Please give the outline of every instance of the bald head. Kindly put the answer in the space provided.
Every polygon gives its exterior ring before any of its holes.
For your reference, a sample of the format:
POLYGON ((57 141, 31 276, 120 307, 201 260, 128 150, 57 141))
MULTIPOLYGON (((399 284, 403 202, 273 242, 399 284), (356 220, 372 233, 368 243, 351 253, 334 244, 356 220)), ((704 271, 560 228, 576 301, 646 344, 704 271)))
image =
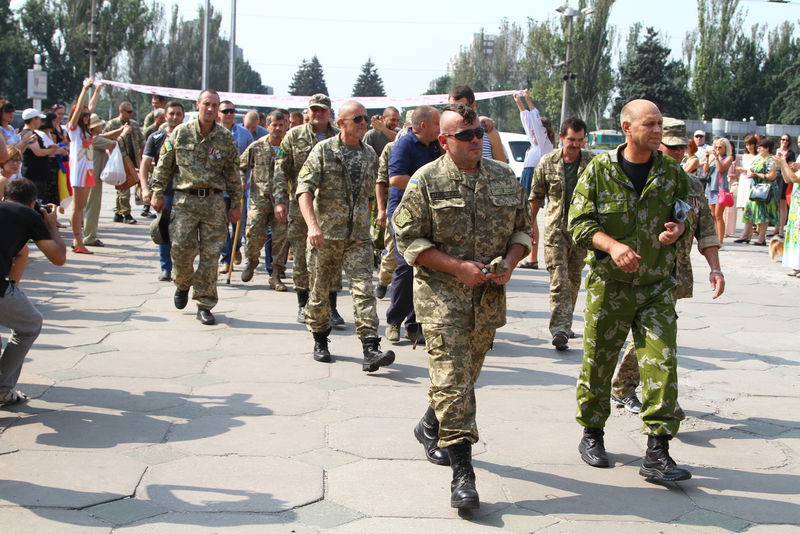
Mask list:
POLYGON ((654 113, 661 115, 660 111, 654 103, 645 99, 637 99, 629 102, 623 106, 620 115, 621 122, 633 122, 644 115, 654 113))
POLYGON ((243 125, 246 129, 252 133, 256 131, 256 129, 259 124, 259 116, 258 112, 254 111, 250 111, 245 114, 243 121, 243 125))
POLYGON ((354 100, 349 100, 344 103, 339 109, 338 113, 339 119, 348 118, 352 118, 353 116, 361 114, 361 115, 366 114, 366 109, 363 105, 358 102, 354 100))
POLYGON ((651 156, 652 152, 659 148, 663 133, 663 118, 659 109, 653 102, 639 98, 628 103, 623 108, 620 116, 622 129, 626 137, 625 158, 632 162, 639 163, 646 162, 651 156))

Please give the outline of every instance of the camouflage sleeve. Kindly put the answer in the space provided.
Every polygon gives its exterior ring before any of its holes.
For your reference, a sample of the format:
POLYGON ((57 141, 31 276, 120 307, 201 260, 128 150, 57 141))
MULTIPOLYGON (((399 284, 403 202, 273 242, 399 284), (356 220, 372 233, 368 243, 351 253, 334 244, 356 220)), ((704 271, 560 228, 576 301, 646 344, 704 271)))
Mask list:
POLYGON ((409 265, 416 265, 417 256, 426 250, 435 247, 432 234, 432 223, 429 205, 426 199, 426 188, 424 184, 420 184, 418 178, 412 177, 400 203, 394 213, 392 219, 392 224, 395 230, 396 243, 399 251, 409 265))
POLYGON ((597 164, 598 160, 594 159, 587 167, 579 178, 574 192, 568 215, 568 230, 577 246, 588 249, 593 248, 592 241, 594 234, 602 230, 597 215, 596 204, 596 174, 604 172, 602 167, 597 164))
POLYGON ((243 173, 250 169, 254 168, 254 158, 255 152, 253 144, 250 144, 240 156, 239 168, 243 173))
POLYGON ((389 157, 391 153, 391 148, 392 144, 391 143, 384 147, 382 152, 379 156, 379 161, 377 169, 377 183, 389 184, 388 169, 388 163, 389 157))
POLYGON ((519 190, 520 203, 515 213, 514 232, 510 238, 507 247, 508 248, 515 244, 522 245, 525 249, 525 256, 529 254, 532 248, 532 243, 530 234, 531 222, 531 212, 529 203, 525 199, 525 188, 518 184, 519 190))
POLYGON ((531 191, 528 201, 539 201, 540 203, 546 198, 546 186, 547 186, 544 174, 543 166, 539 165, 534 169, 531 191))
POLYGON ((707 199, 705 195, 699 196, 698 213, 698 217, 696 221, 696 227, 694 230, 694 235, 698 243, 698 250, 703 251, 705 248, 713 246, 720 247, 721 245, 716 234, 713 217, 710 210, 707 199))
POLYGON ((153 197, 162 197, 169 185, 174 174, 178 172, 172 136, 169 136, 162 145, 159 156, 158 163, 152 174, 151 181, 151 189, 153 197))
MULTIPOLYGON (((367 175, 371 177, 375 177, 377 172, 378 162, 377 158, 373 157, 370 161, 370 167, 369 171, 367 175)), ((376 200, 375 189, 375 184, 371 184, 371 187, 369 187, 369 202, 373 204, 376 200)))
POLYGON ((243 191, 242 182, 239 170, 240 162, 235 142, 231 139, 231 143, 228 143, 225 161, 225 165, 223 169, 223 175, 226 191, 234 204, 231 205, 233 209, 237 206, 241 209, 240 203, 242 198, 243 191))
POLYGON ((287 136, 282 142, 276 154, 273 187, 273 195, 275 204, 280 204, 287 205, 289 200, 289 189, 288 176, 293 166, 293 159, 287 136))
POLYGON ((323 165, 323 156, 324 150, 319 150, 316 145, 311 151, 306 161, 302 167, 298 175, 298 179, 296 194, 298 196, 303 193, 309 193, 314 194, 320 182, 323 165))
MULTIPOLYGON (((679 166, 675 173, 677 182, 675 196, 676 200, 679 199, 688 204, 690 201, 690 197, 689 193, 690 189, 688 176, 679 166)), ((685 224, 684 233, 677 239, 686 239, 691 240, 694 233, 694 228, 692 227, 691 220, 687 219, 684 224, 685 224)))

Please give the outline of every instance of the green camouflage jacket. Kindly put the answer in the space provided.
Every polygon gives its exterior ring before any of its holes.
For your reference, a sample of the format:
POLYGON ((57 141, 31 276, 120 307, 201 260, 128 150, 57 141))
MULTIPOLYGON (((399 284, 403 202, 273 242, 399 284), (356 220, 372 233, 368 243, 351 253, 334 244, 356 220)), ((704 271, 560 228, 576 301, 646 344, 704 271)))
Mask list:
POLYGON ((162 196, 171 179, 175 190, 208 188, 227 192, 231 199, 237 203, 242 196, 242 188, 239 171, 239 159, 236 146, 229 130, 216 123, 206 138, 201 135, 199 120, 195 120, 178 125, 162 146, 158 163, 154 172, 151 187, 154 197, 162 196))
POLYGON ((380 183, 389 185, 388 167, 389 161, 393 147, 394 141, 387 143, 384 148, 378 159, 378 167, 376 183, 380 183))
MULTIPOLYGON (((716 233, 713 219, 705 192, 705 187, 698 178, 687 174, 689 178, 689 204, 694 208, 689 214, 688 220, 693 230, 693 236, 697 241, 699 251, 711 246, 720 246, 716 233)), ((693 294, 693 276, 690 256, 693 239, 681 239, 676 243, 677 249, 677 255, 675 276, 677 283, 674 293, 675 298, 691 298, 693 294)))
MULTIPOLYGON (((541 158, 534 172, 533 181, 529 201, 537 200, 542 203, 547 199, 545 214, 544 243, 550 245, 571 244, 572 239, 567 230, 567 209, 565 209, 566 193, 564 168, 561 148, 552 151, 541 158)), ((581 150, 578 168, 578 177, 595 155, 592 151, 581 150)))
MULTIPOLYGON (((318 142, 311 123, 291 128, 282 141, 279 149, 276 154, 275 169, 273 180, 273 195, 275 204, 289 205, 289 215, 293 217, 301 217, 296 199, 295 192, 297 185, 298 174, 312 149, 318 142)), ((330 124, 326 133, 327 138, 335 137, 339 130, 330 124)))
POLYGON ((445 155, 417 170, 411 178, 402 200, 392 217, 398 248, 408 263, 415 267, 414 304, 418 320, 423 323, 443 324, 472 329, 495 329, 506 323, 505 287, 490 282, 470 289, 453 275, 433 270, 417 264, 417 256, 431 247, 460 260, 474 260, 487 265, 496 257, 505 255, 512 244, 520 244, 529 252, 531 247, 530 230, 530 210, 525 198, 525 192, 509 165, 482 158, 478 173, 462 173, 449 156, 445 155))
POLYGON ((323 233, 325 239, 358 241, 371 240, 370 229, 370 204, 375 198, 375 179, 377 164, 377 156, 370 146, 360 141, 357 157, 361 159, 359 187, 357 191, 353 191, 352 180, 342 152, 342 143, 340 136, 336 135, 319 143, 313 147, 299 173, 296 194, 311 193, 314 198, 314 209, 317 221, 323 233))
POLYGON ((274 153, 268 140, 270 136, 266 135, 258 140, 250 144, 245 150, 240 157, 240 169, 242 172, 242 183, 245 183, 246 170, 251 170, 250 179, 250 195, 256 195, 262 200, 266 200, 272 204, 274 166, 275 158, 274 153))
MULTIPOLYGON (((677 162, 657 151, 653 152, 653 163, 641 196, 637 195, 633 185, 623 172, 618 161, 618 153, 626 149, 624 144, 616 149, 604 153, 594 158, 579 178, 569 211, 568 230, 579 247, 588 249, 587 262, 594 272, 603 280, 624 282, 636 285, 650 285, 673 275, 676 264, 676 244, 662 246, 658 240, 658 235, 665 230, 665 224, 671 220, 674 202, 679 199, 685 202, 689 200, 688 177, 677 162), (602 231, 618 241, 627 245, 640 255, 639 267, 635 272, 625 273, 618 267, 609 254, 593 249, 592 237, 597 231, 602 231)), ((686 230, 679 240, 688 239, 692 232, 691 223, 686 221, 686 230)))

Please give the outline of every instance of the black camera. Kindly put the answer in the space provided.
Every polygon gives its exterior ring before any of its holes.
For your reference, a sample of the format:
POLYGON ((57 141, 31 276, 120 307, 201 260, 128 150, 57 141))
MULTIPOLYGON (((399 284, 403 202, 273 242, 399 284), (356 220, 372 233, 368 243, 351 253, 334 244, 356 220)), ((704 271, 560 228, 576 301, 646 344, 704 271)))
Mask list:
POLYGON ((43 208, 47 213, 51 213, 51 206, 45 203, 40 199, 36 199, 33 209, 38 213, 44 216, 41 212, 40 208, 43 208))

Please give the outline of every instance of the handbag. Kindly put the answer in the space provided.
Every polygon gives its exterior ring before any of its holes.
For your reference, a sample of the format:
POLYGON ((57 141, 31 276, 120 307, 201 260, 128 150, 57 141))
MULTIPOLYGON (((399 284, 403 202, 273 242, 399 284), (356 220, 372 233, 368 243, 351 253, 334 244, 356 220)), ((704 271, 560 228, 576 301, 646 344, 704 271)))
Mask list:
POLYGON ((768 203, 771 199, 772 193, 772 183, 760 183, 758 184, 754 184, 751 188, 749 199, 753 201, 764 203, 768 203))
POLYGON ((100 179, 104 182, 115 187, 126 182, 126 173, 120 149, 115 146, 111 153, 107 163, 100 176, 100 179))
POLYGON ((126 181, 119 185, 115 186, 117 190, 125 190, 129 189, 134 186, 139 184, 139 179, 138 174, 134 165, 130 158, 126 157, 123 157, 123 164, 125 171, 126 181))
POLYGON ((718 195, 718 204, 724 207, 734 207, 734 197, 732 193, 728 191, 720 191, 718 195))

